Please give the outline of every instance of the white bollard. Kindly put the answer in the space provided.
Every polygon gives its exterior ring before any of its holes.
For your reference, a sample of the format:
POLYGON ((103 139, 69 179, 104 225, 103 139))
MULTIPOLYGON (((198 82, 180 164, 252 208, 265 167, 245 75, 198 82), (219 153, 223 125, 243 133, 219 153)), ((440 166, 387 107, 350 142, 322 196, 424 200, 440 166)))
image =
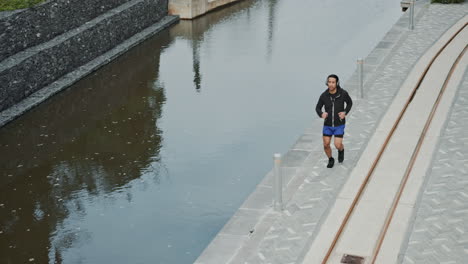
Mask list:
POLYGON ((277 153, 278 154, 274 154, 274 207, 275 211, 281 211, 283 210, 282 191, 282 177, 280 168, 281 162, 281 155, 277 153))
POLYGON ((364 60, 361 58, 360 57, 357 61, 358 71, 358 83, 359 89, 358 87, 359 93, 359 95, 361 99, 364 98, 363 83, 363 70, 364 60))
POLYGON ((415 4, 414 0, 410 0, 409 15, 409 29, 412 30, 414 29, 414 4, 415 4))

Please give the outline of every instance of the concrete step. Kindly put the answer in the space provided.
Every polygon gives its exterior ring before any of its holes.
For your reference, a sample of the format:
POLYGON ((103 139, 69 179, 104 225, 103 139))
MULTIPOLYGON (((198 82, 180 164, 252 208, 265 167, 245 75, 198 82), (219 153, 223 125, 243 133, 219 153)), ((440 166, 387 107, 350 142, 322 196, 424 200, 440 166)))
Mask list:
POLYGON ((165 16, 167 12, 167 0, 131 0, 99 16, 44 43, 29 48, 7 58, 0 63, 0 111, 7 109, 38 90, 97 57, 149 26, 155 23, 165 16))

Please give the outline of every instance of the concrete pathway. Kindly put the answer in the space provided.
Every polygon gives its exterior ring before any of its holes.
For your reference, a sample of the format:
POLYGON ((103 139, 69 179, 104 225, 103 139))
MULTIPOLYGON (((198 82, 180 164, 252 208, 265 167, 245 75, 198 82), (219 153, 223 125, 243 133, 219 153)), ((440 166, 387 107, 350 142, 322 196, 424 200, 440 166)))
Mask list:
POLYGON ((458 5, 429 5, 425 2, 419 2, 416 11, 416 26, 414 31, 408 31, 408 16, 406 12, 365 60, 365 85, 366 97, 361 100, 357 99, 357 79, 355 74, 342 86, 350 92, 356 103, 349 117, 345 139, 346 161, 332 169, 325 169, 326 159, 322 151, 321 132, 321 120, 317 119, 312 129, 308 129, 284 157, 282 171, 285 178, 284 198, 286 206, 284 211, 279 213, 272 210, 272 173, 268 174, 206 249, 195 263, 302 263, 306 255, 330 212, 330 208, 335 202, 336 198, 375 131, 377 126, 414 65, 418 60, 446 30, 465 15, 468 10, 468 4, 458 5))
POLYGON ((400 263, 466 263, 468 259, 468 110, 467 106, 468 100, 468 71, 464 70, 464 79, 460 84, 439 142, 429 170, 426 174, 424 185, 419 195, 417 208, 414 212, 413 221, 409 228, 406 240, 401 248, 400 263))
MULTIPOLYGON (((339 263, 344 254, 351 254, 369 259, 373 254, 385 221, 394 202, 398 204, 397 209, 378 255, 377 264, 396 263, 398 254, 398 249, 402 242, 409 218, 415 204, 415 194, 419 190, 427 168, 427 161, 434 151, 433 147, 439 138, 439 132, 446 118, 446 113, 437 115, 432 120, 431 125, 425 134, 420 153, 425 153, 416 159, 403 193, 399 200, 394 200, 401 185, 406 171, 421 135, 449 71, 468 41, 468 28, 464 29, 444 50, 431 66, 411 103, 408 107, 380 159, 334 250, 328 263, 339 263)), ((447 31, 415 64, 408 77, 400 88, 374 134, 370 139, 371 144, 367 146, 337 198, 306 258, 304 263, 318 263, 323 259, 350 207, 380 150, 392 127, 430 61, 453 35, 468 22, 468 16, 466 16, 447 31)), ((442 96, 444 106, 451 106, 444 99, 452 99, 458 83, 450 82, 442 96)), ((451 76, 453 81, 457 75, 463 75, 466 60, 461 60, 456 69, 462 72, 451 76)), ((437 107, 437 113, 445 107, 437 107)))

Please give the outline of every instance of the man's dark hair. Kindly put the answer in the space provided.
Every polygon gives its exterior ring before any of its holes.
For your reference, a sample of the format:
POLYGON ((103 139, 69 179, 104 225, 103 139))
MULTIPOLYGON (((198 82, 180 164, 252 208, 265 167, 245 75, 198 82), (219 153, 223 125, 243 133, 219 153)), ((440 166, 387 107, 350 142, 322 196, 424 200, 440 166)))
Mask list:
POLYGON ((335 79, 337 84, 337 88, 341 88, 339 81, 339 77, 335 74, 331 74, 327 77, 326 81, 326 85, 328 85, 328 82, 329 78, 333 78, 335 79))

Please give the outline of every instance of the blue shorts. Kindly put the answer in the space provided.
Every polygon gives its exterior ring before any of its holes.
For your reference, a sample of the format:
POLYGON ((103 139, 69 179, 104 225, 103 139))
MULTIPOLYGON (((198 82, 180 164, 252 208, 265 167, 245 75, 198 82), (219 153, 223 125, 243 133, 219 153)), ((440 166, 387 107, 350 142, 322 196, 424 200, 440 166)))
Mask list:
POLYGON ((331 137, 332 136, 339 137, 343 137, 344 133, 345 125, 341 125, 339 126, 334 127, 328 126, 324 126, 323 129, 323 136, 327 136, 331 137))

